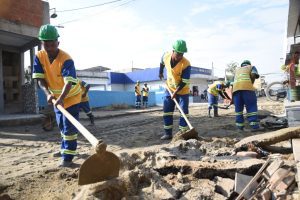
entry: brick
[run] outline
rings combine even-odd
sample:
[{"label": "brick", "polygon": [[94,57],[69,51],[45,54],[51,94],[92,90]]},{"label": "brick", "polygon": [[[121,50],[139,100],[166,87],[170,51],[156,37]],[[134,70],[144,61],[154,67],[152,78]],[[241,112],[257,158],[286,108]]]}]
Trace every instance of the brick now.
[{"label": "brick", "polygon": [[287,190],[287,189],[295,180],[295,173],[293,172],[289,172],[289,173],[276,187],[277,190],[280,191]]},{"label": "brick", "polygon": [[270,178],[275,172],[276,171],[285,163],[282,160],[278,159],[276,160],[274,160],[267,168],[264,173],[267,177],[268,178]]},{"label": "brick", "polygon": [[290,171],[286,169],[280,168],[271,176],[270,180],[269,178],[270,188],[269,186],[270,190],[274,190],[276,187],[280,182],[281,181],[288,175]]}]

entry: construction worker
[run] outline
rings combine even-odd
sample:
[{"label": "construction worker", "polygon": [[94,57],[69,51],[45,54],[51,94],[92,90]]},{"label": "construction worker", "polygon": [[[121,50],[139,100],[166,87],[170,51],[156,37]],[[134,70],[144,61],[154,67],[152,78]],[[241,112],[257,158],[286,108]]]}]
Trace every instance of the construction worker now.
[{"label": "construction worker", "polygon": [[260,77],[255,66],[252,66],[250,60],[246,60],[242,62],[241,66],[236,68],[234,80],[233,85],[233,100],[235,107],[236,121],[236,125],[239,130],[244,131],[244,119],[243,115],[244,105],[246,108],[247,114],[247,118],[249,122],[251,127],[251,131],[258,131],[263,129],[259,127],[257,112],[257,99],[254,86],[253,86],[254,80]]},{"label": "construction worker", "polygon": [[143,107],[146,108],[147,108],[148,104],[149,89],[147,86],[147,83],[144,83],[144,86],[142,90],[143,97],[142,101],[143,99]]},{"label": "construction worker", "polygon": [[[173,52],[166,52],[163,56],[161,61],[160,66],[159,76],[161,80],[164,78],[163,73],[164,68],[166,68],[167,74],[167,79],[166,83],[168,88],[172,91],[172,95],[166,90],[163,104],[163,108],[164,114],[163,113],[164,125],[164,129],[165,133],[161,138],[161,140],[167,140],[172,138],[173,118],[173,114],[175,106],[174,97],[178,101],[184,113],[188,115],[189,94],[190,88],[189,90],[190,73],[191,69],[190,62],[183,56],[187,51],[186,42],[183,40],[177,40],[173,45]],[[188,128],[187,123],[181,115],[179,123],[179,130],[185,132]]]},{"label": "construction worker", "polygon": [[140,81],[137,81],[135,87],[135,93],[136,101],[135,103],[136,109],[141,108],[141,94],[140,85]]},{"label": "construction worker", "polygon": [[219,93],[223,99],[227,99],[231,101],[231,99],[225,91],[225,88],[229,87],[230,83],[225,85],[223,81],[214,81],[213,84],[210,85],[208,89],[208,117],[211,118],[211,113],[212,107],[214,110],[214,117],[218,117],[218,105]]},{"label": "construction worker", "polygon": [[82,93],[82,97],[80,105],[80,109],[82,109],[86,114],[89,117],[90,121],[90,125],[94,125],[94,117],[92,112],[90,108],[89,101],[88,90],[89,92],[90,87],[91,86],[84,81],[80,80],[79,81],[81,87]]},{"label": "construction worker", "polygon": [[77,129],[72,124],[57,108],[58,105],[63,106],[77,121],[79,117],[79,104],[81,101],[81,88],[78,80],[76,76],[76,72],[73,60],[66,52],[58,48],[59,44],[58,39],[59,35],[56,28],[49,24],[41,26],[38,37],[42,44],[43,50],[38,51],[34,60],[33,73],[33,78],[38,80],[38,83],[40,87],[44,92],[47,98],[48,103],[52,105],[52,100],[55,99],[54,109],[58,126],[59,127],[62,139],[61,144],[61,152],[62,160],[59,166],[62,167],[71,167],[73,158],[76,154],[77,142]]}]

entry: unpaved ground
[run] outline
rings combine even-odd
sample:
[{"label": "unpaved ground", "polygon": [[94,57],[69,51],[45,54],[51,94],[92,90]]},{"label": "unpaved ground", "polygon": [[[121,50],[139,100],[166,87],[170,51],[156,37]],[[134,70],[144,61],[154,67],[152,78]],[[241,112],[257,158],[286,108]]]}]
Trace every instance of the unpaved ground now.
[{"label": "unpaved ground", "polygon": [[[44,132],[39,124],[34,126],[10,127],[0,128],[0,193],[6,193],[13,199],[70,199],[78,194],[77,177],[78,168],[87,156],[91,154],[91,147],[88,142],[79,136],[78,150],[79,154],[74,161],[78,164],[77,168],[71,169],[58,169],[57,166],[60,159],[53,157],[53,153],[59,151],[60,139],[60,135],[57,128],[50,132]],[[140,151],[146,147],[151,149],[151,151],[158,150],[167,146],[166,142],[158,140],[163,132],[162,116],[162,112],[153,112],[134,115],[106,119],[96,120],[96,126],[87,128],[98,138],[102,138],[109,145],[108,149],[121,155],[125,152]],[[231,143],[244,136],[239,133],[235,130],[233,105],[230,110],[219,110],[222,117],[212,119],[206,118],[207,110],[206,106],[190,107],[190,116],[191,122],[199,132],[199,135],[209,138],[218,137]],[[260,101],[259,108],[263,114],[273,113],[278,114],[283,113],[283,104]],[[210,146],[210,142],[200,144],[208,147],[202,155],[197,155],[200,161],[200,156],[209,156]],[[178,114],[175,115],[174,125],[178,125]],[[209,178],[201,184],[213,184]],[[209,164],[212,161],[209,159],[202,161]],[[226,146],[222,141],[220,147]],[[83,124],[87,125],[88,121],[83,121]],[[211,142],[214,144],[216,139]]]}]

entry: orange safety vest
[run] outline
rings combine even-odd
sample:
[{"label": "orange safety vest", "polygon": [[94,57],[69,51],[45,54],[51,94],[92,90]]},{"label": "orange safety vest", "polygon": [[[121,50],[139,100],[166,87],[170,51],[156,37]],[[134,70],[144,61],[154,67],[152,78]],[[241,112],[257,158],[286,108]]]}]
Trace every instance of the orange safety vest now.
[{"label": "orange safety vest", "polygon": [[[81,87],[81,92],[82,90],[81,94],[84,94],[86,91],[87,82],[84,86],[82,83],[82,80],[79,80],[79,83]],[[85,97],[82,97],[81,102],[85,102],[89,101],[89,97],[87,92]]]},{"label": "orange safety vest", "polygon": [[61,50],[59,50],[59,52],[57,56],[54,61],[50,64],[47,52],[44,50],[40,50],[42,51],[38,51],[37,56],[41,64],[44,71],[44,77],[46,82],[48,86],[48,90],[57,98],[61,95],[62,91],[63,88],[66,81],[70,81],[73,83],[71,89],[64,100],[63,99],[64,104],[64,108],[67,108],[73,105],[77,104],[81,102],[81,88],[79,84],[79,82],[77,78],[69,77],[62,77],[62,74],[61,74],[64,62],[71,59],[71,57],[65,52]]}]

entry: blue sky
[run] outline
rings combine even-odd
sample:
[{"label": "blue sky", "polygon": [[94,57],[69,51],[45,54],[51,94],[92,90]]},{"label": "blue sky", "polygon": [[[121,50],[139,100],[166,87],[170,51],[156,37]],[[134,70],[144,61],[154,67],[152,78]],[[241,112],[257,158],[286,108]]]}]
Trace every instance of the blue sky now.
[{"label": "blue sky", "polygon": [[[208,68],[214,63],[216,74],[222,76],[226,65],[232,61],[240,62],[245,59],[251,60],[261,73],[278,72],[281,64],[280,58],[284,56],[288,5],[288,0],[155,0],[136,0],[122,6],[117,6],[129,0],[124,0],[123,2],[71,12],[58,12],[58,18],[50,20],[53,25],[61,25],[65,27],[59,29],[60,37],[60,47],[69,53],[73,58],[78,69],[86,68],[100,65],[116,69],[130,68],[133,60],[133,66],[138,68],[157,67],[164,52],[170,50],[174,39],[185,39],[188,46],[188,53],[184,55],[189,59],[193,66]],[[49,0],[50,8],[54,8],[58,11],[103,3],[109,0]]]}]

